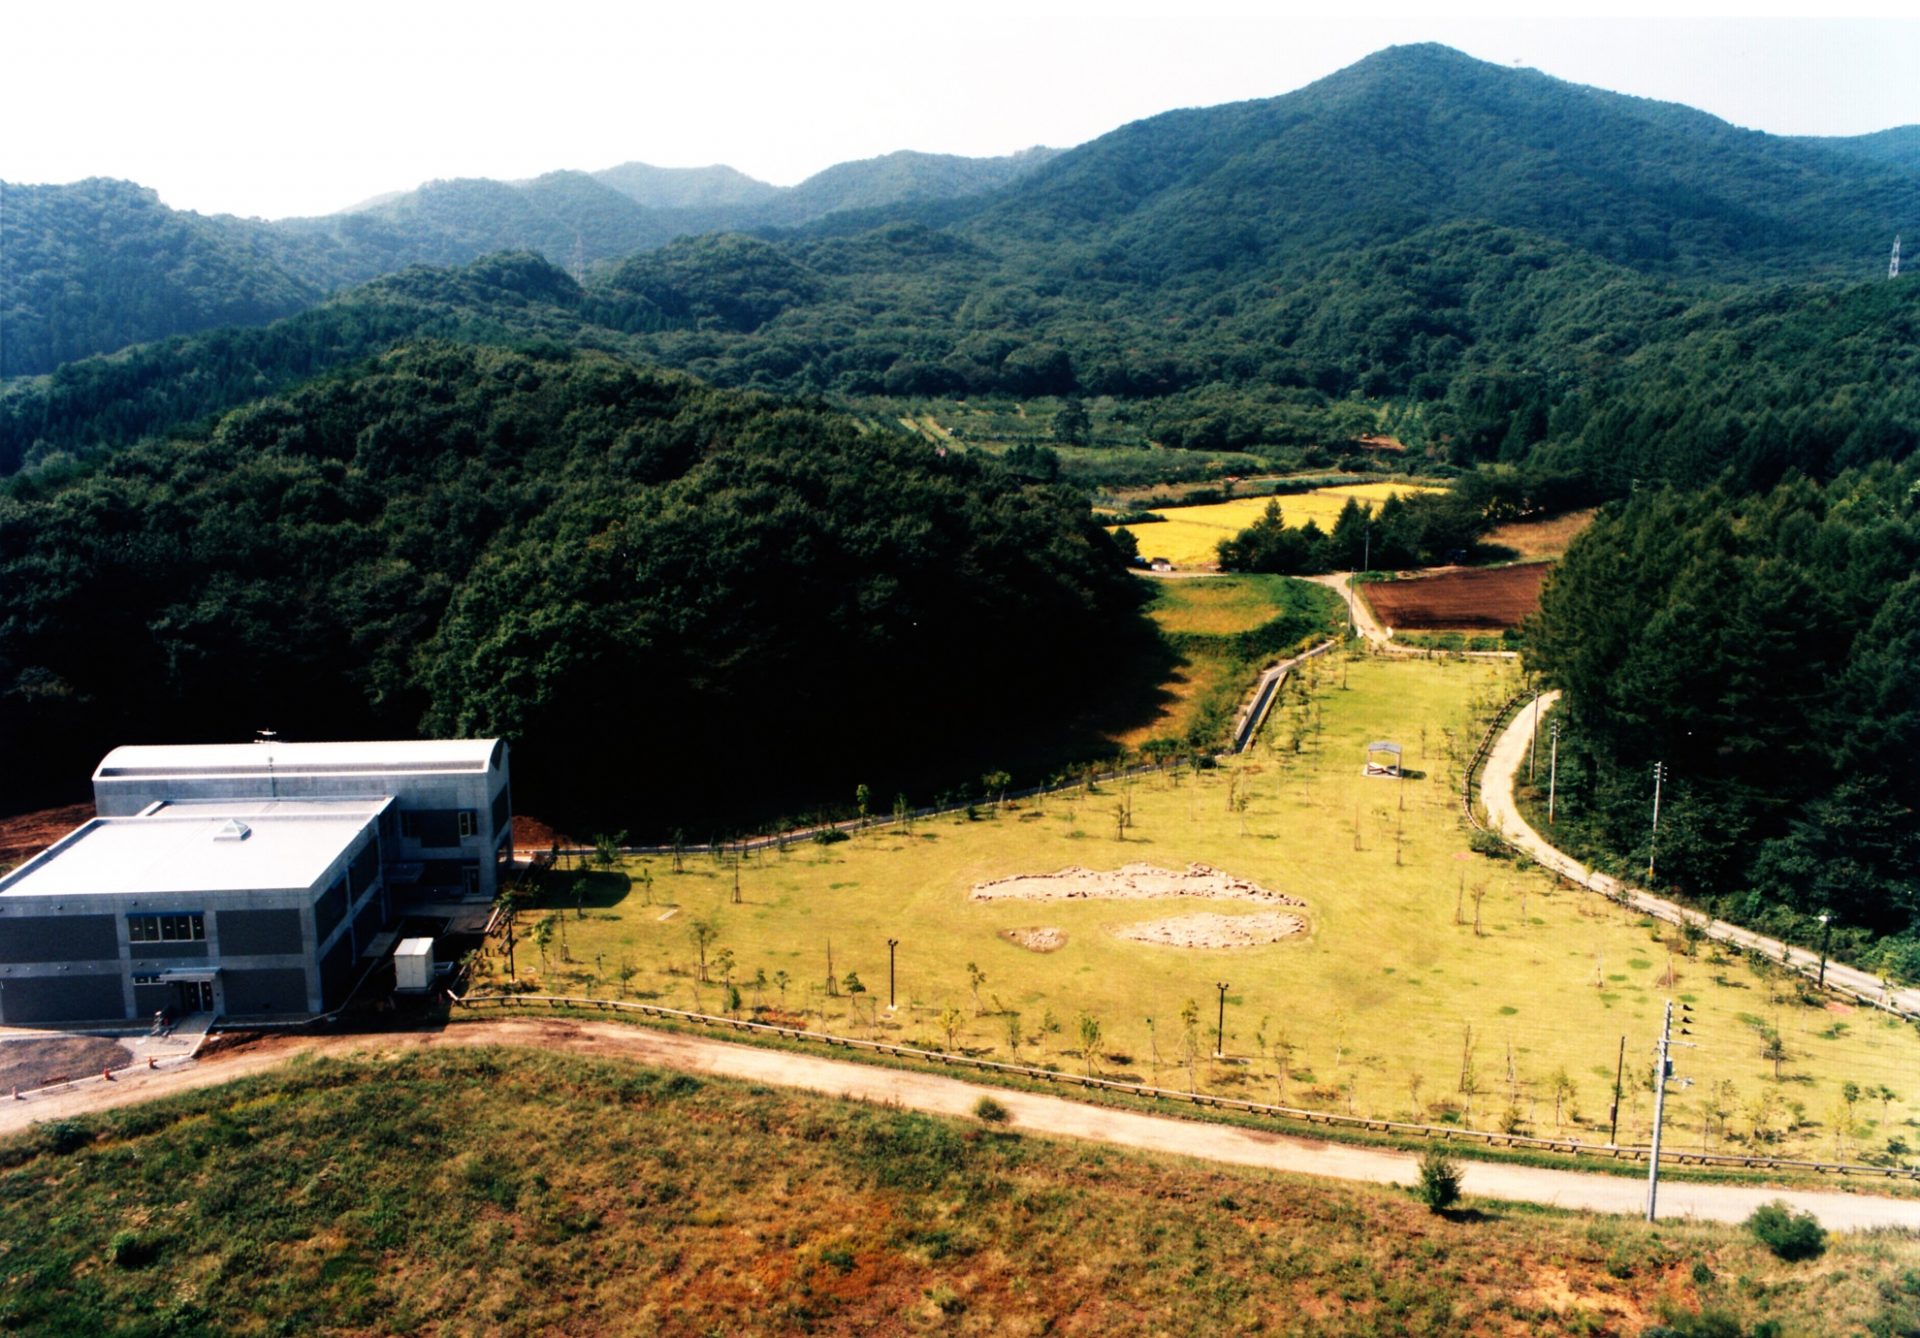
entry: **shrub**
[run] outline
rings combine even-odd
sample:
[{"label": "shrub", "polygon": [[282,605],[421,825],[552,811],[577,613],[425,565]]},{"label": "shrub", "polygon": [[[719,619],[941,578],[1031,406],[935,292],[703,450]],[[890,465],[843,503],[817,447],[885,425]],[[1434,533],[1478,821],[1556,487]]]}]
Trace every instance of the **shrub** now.
[{"label": "shrub", "polygon": [[1419,1164],[1419,1176],[1415,1191],[1418,1198],[1434,1213],[1441,1213],[1460,1199],[1461,1173],[1458,1163],[1443,1150],[1436,1147],[1428,1150],[1422,1157]]},{"label": "shrub", "polygon": [[143,1238],[133,1232],[124,1230],[114,1234],[109,1241],[108,1250],[110,1259],[117,1267],[125,1269],[139,1268],[152,1261],[158,1251],[157,1243]]},{"label": "shrub", "polygon": [[1811,1213],[1794,1213],[1784,1201],[1776,1201],[1756,1209],[1746,1222],[1748,1229],[1781,1260],[1796,1261],[1817,1257],[1825,1251],[1826,1233]]},{"label": "shrub", "polygon": [[981,1122],[989,1124],[1004,1124],[1011,1118],[1008,1109],[996,1099],[990,1096],[982,1095],[973,1106],[973,1113]]}]

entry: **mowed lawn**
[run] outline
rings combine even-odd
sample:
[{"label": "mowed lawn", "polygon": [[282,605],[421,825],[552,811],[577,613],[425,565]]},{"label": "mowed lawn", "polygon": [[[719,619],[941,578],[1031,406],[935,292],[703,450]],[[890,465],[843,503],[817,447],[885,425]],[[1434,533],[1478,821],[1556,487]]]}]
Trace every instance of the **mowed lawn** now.
[{"label": "mowed lawn", "polygon": [[1167,519],[1129,527],[1138,541],[1142,558],[1166,558],[1178,568],[1215,567],[1219,542],[1237,535],[1261,516],[1270,501],[1278,501],[1288,526],[1302,526],[1312,519],[1324,530],[1330,530],[1349,498],[1378,508],[1388,497],[1444,490],[1427,486],[1404,483],[1371,483],[1333,487],[1276,497],[1250,497],[1197,506],[1154,509]]},{"label": "mowed lawn", "polygon": [[[1278,1097],[1283,1053],[1287,1102],[1389,1118],[1456,1119],[1485,1128],[1514,1120],[1541,1134],[1563,1129],[1603,1139],[1621,1038],[1627,1041],[1621,1142],[1648,1136],[1652,1046],[1665,999],[1688,1001],[1696,1012],[1676,1072],[1696,1082],[1669,1097],[1670,1134],[1685,1148],[1766,1138],[1769,1150],[1850,1157],[1906,1133],[1920,1106],[1920,1036],[1871,1012],[1800,1000],[1739,961],[1671,954],[1652,925],[1538,872],[1470,852],[1459,808],[1461,769],[1491,710],[1517,688],[1517,670],[1504,663],[1332,656],[1309,665],[1250,755],[1199,774],[1181,771],[961,816],[748,858],[737,870],[703,851],[687,852],[680,874],[666,858],[627,861],[632,887],[596,875],[583,919],[564,911],[569,964],[553,939],[542,985],[715,1011],[726,1005],[721,984],[697,982],[693,921],[714,925],[709,966],[724,949],[745,1009],[784,1006],[812,1027],[945,1047],[951,1021],[956,1045],[984,1054],[1255,1098]],[[1307,936],[1248,950],[1196,950],[1116,941],[1108,927],[1203,910],[1242,915],[1260,908],[1241,902],[1098,901],[969,903],[976,882],[1076,866],[1107,870],[1135,860],[1175,868],[1202,862],[1306,901]],[[1414,776],[1399,781],[1363,776],[1363,746],[1381,738],[1400,742]],[[1008,942],[1002,931],[1044,926],[1065,930],[1066,946],[1043,955]],[[1226,982],[1226,1063],[1211,1062],[1220,982]],[[888,1014],[888,938],[897,939],[898,1012]],[[1777,1030],[1788,1050],[1777,1082],[1761,1031]],[[1079,1053],[1082,1014],[1100,1026],[1092,1057]],[[521,945],[522,974],[543,975],[535,948]],[[1120,836],[1115,810],[1131,805],[1133,825]],[[849,999],[843,981],[852,971],[867,991]],[[826,993],[829,945],[837,995]]]}]

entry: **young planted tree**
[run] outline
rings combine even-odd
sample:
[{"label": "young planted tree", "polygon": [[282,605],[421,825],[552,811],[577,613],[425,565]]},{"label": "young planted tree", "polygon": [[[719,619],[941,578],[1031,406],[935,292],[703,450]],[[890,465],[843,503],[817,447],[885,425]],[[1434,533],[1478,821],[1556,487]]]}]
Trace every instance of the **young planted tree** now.
[{"label": "young planted tree", "polygon": [[709,980],[708,972],[707,951],[718,937],[718,926],[713,920],[704,918],[695,918],[689,922],[687,932],[698,953],[698,978],[703,984]]},{"label": "young planted tree", "polygon": [[956,1008],[949,1006],[940,1011],[939,1020],[945,1034],[947,1052],[952,1053],[957,1051],[957,1037],[964,1020],[962,1013]]},{"label": "young planted tree", "polygon": [[1008,1009],[1003,1015],[1006,1041],[1010,1056],[1017,1059],[1022,1037],[1020,1012]]},{"label": "young planted tree", "polygon": [[604,871],[611,871],[620,859],[620,851],[627,838],[627,832],[623,830],[613,834],[598,834],[593,838],[595,863]]},{"label": "young planted tree", "polygon": [[1576,1085],[1564,1067],[1557,1067],[1549,1080],[1549,1087],[1554,1103],[1554,1120],[1556,1131],[1562,1127],[1563,1113],[1577,1093]]},{"label": "young planted tree", "polygon": [[895,823],[906,833],[911,833],[912,827],[912,811],[907,798],[904,793],[898,793],[894,799],[892,811]]},{"label": "young planted tree", "polygon": [[1079,1015],[1077,1027],[1086,1071],[1090,1078],[1093,1073],[1093,1060],[1102,1035],[1102,1026],[1100,1020],[1091,1013],[1083,1011]]},{"label": "young planted tree", "polygon": [[1188,1069],[1190,1093],[1197,1091],[1197,1057],[1200,1049],[1199,1032],[1199,1007],[1197,1000],[1189,998],[1183,1006],[1179,1015],[1182,1025],[1182,1044],[1184,1061]]},{"label": "young planted tree", "polygon": [[783,1013],[787,1011],[787,993],[791,978],[788,972],[783,969],[775,970],[772,979],[774,984],[780,993],[781,1001],[781,1008]]},{"label": "young planted tree", "polygon": [[871,791],[865,783],[861,783],[856,786],[855,793],[855,800],[858,816],[858,828],[862,830],[866,827],[871,800]]},{"label": "young planted tree", "polygon": [[555,916],[549,915],[542,918],[536,923],[532,932],[532,937],[538,952],[542,970],[545,971],[547,949],[554,935]]},{"label": "young planted tree", "polygon": [[1005,791],[1013,779],[1008,772],[996,769],[985,774],[981,777],[982,792],[990,798],[992,809],[997,813],[1004,802]]},{"label": "young planted tree", "polygon": [[986,978],[984,971],[974,962],[970,961],[965,965],[975,1006],[975,1017],[982,1016],[985,1010],[980,993],[980,989]]}]

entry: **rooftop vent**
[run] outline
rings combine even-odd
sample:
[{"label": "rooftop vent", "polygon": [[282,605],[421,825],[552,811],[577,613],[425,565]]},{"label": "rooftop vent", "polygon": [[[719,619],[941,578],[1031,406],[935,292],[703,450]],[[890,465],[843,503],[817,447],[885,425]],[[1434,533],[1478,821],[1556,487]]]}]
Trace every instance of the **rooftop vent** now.
[{"label": "rooftop vent", "polygon": [[213,839],[217,841],[243,841],[251,835],[251,829],[244,823],[237,819],[230,819],[214,833]]}]

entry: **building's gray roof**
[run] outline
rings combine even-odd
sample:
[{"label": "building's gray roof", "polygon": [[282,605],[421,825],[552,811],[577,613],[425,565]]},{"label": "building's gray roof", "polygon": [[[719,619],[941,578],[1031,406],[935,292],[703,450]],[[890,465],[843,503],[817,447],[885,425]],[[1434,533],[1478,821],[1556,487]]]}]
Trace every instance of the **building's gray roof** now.
[{"label": "building's gray roof", "polygon": [[174,898],[198,894],[311,888],[391,801],[382,800],[235,801],[157,806],[150,816],[93,819],[0,881],[0,897],[83,896],[93,894],[146,894]]},{"label": "building's gray roof", "polygon": [[482,773],[491,768],[500,742],[495,739],[345,742],[292,742],[174,745],[130,745],[113,749],[96,768],[94,781],[139,778],[292,775]]}]

